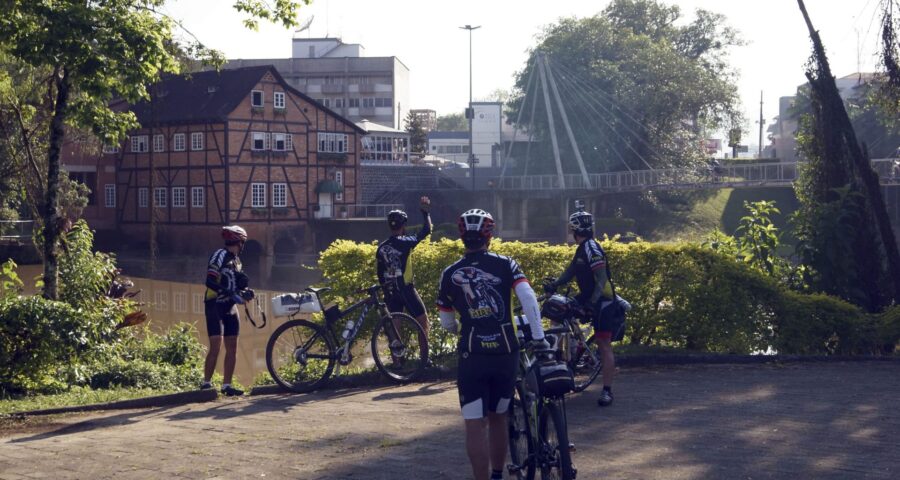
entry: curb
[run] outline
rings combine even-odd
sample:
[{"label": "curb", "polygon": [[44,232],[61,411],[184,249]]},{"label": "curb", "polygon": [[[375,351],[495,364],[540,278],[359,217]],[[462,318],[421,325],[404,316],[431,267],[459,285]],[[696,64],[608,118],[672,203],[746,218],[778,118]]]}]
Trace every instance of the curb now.
[{"label": "curb", "polygon": [[107,410],[118,410],[176,406],[212,401],[216,399],[219,394],[213,389],[208,390],[199,390],[125,400],[105,403],[68,407],[61,407],[13,413],[7,415],[11,417],[40,416],[59,414],[76,413]]},{"label": "curb", "polygon": [[[794,355],[742,355],[720,354],[643,354],[616,356],[616,365],[623,368],[660,366],[699,365],[716,365],[729,364],[742,365],[788,363],[829,363],[852,362],[887,362],[900,364],[900,356],[830,356],[818,355],[814,356]],[[332,377],[325,385],[315,391],[368,387],[394,386],[399,384],[388,379],[379,372],[367,372],[362,374]],[[425,371],[422,377],[411,383],[418,383],[456,380],[456,366],[441,368],[430,368]],[[279,394],[296,394],[273,384],[252,387],[249,396]]]}]

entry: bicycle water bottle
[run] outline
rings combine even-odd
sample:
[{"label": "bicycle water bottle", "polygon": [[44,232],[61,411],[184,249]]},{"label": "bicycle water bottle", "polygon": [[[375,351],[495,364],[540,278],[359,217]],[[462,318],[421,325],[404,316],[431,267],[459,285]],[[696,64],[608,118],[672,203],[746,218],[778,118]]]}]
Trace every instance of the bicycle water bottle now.
[{"label": "bicycle water bottle", "polygon": [[348,320],[342,333],[342,338],[346,340],[347,339],[349,338],[350,334],[351,331],[354,326],[354,324],[353,320]]}]

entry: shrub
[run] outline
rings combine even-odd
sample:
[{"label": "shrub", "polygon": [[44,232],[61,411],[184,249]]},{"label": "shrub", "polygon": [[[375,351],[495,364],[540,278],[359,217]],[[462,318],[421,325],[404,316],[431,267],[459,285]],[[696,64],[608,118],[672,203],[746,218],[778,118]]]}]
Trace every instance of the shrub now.
[{"label": "shrub", "polygon": [[[760,270],[734,258],[696,244],[682,243],[668,245],[639,242],[624,244],[606,239],[602,244],[607,253],[618,293],[629,300],[634,307],[628,317],[627,341],[643,345],[676,347],[702,351],[740,353],[763,352],[774,349],[781,353],[859,353],[875,350],[880,338],[889,338],[898,323],[895,313],[887,314],[880,324],[855,307],[841,300],[823,295],[804,295],[793,292]],[[431,325],[430,343],[434,356],[454,350],[456,340],[440,327],[434,303],[441,272],[464,252],[460,242],[443,239],[435,242],[423,242],[412,253],[411,262],[417,288],[429,310]],[[319,266],[333,291],[330,296],[344,306],[356,295],[354,290],[375,283],[375,244],[363,244],[338,240],[320,255]],[[569,262],[574,252],[574,246],[494,240],[491,250],[515,258],[536,287],[544,276],[558,276]]]}]

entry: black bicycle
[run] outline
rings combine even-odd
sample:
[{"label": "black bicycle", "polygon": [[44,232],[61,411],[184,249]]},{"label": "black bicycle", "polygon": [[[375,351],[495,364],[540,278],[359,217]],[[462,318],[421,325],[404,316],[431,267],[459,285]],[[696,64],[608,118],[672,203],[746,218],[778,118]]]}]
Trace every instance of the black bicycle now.
[{"label": "black bicycle", "polygon": [[[300,393],[308,392],[324,386],[332,374],[336,363],[348,366],[353,359],[352,348],[369,312],[373,308],[377,309],[379,315],[371,340],[371,351],[375,365],[385,376],[398,383],[413,381],[422,374],[428,362],[428,342],[425,332],[415,319],[405,313],[389,312],[386,305],[378,296],[381,286],[376,285],[356,291],[368,295],[343,311],[335,305],[324,312],[325,326],[305,320],[292,319],[278,327],[269,338],[266,349],[267,368],[273,379],[283,388]],[[340,339],[334,332],[334,326],[338,321],[348,317],[352,318],[346,322]],[[309,287],[305,291],[315,295],[320,304],[319,294],[331,289]],[[351,316],[356,311],[360,312],[355,323]]]},{"label": "black bicycle", "polygon": [[564,327],[559,337],[559,357],[568,364],[574,375],[575,383],[574,393],[578,393],[583,391],[595,381],[602,371],[602,356],[595,340],[595,335],[590,324],[590,317],[574,298],[570,296],[571,290],[567,289],[565,294],[552,293],[542,295],[538,299],[542,304],[542,316],[552,321],[554,326]]},{"label": "black bicycle", "polygon": [[[574,445],[569,443],[564,395],[551,397],[541,395],[537,386],[537,380],[532,366],[542,358],[553,358],[557,349],[541,350],[522,348],[520,355],[520,366],[513,397],[510,403],[508,417],[511,463],[508,467],[509,475],[521,480],[533,480],[539,469],[543,480],[553,479],[572,480],[576,478],[577,472],[572,463],[571,454],[574,450]],[[546,336],[552,343],[558,339],[553,336],[564,332],[563,326],[545,330]]]}]

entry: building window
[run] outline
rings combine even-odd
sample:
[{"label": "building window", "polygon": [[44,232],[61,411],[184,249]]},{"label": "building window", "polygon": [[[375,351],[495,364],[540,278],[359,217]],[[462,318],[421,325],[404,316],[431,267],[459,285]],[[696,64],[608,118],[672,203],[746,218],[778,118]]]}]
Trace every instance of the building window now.
[{"label": "building window", "polygon": [[362,98],[362,104],[363,108],[374,108],[375,106],[375,98],[369,97],[364,97],[366,98]]},{"label": "building window", "polygon": [[191,134],[191,150],[197,151],[198,150],[203,150],[204,146],[203,137],[204,134],[201,132],[196,132]]},{"label": "building window", "polygon": [[344,99],[342,98],[338,98],[334,99],[334,107],[337,108],[343,108],[344,106]]},{"label": "building window", "polygon": [[164,135],[160,134],[153,135],[153,152],[164,152]]},{"label": "building window", "polygon": [[347,148],[348,137],[346,134],[330,133],[318,133],[318,152],[331,153],[347,153]]},{"label": "building window", "polygon": [[251,183],[251,207],[256,208],[266,208],[266,183]]},{"label": "building window", "polygon": [[185,147],[186,141],[186,137],[184,133],[178,133],[173,136],[173,151],[183,151],[187,148]]},{"label": "building window", "polygon": [[[335,181],[343,187],[344,183],[343,182],[343,172],[341,171],[336,171],[335,174]],[[343,192],[340,192],[335,194],[335,200],[338,201],[343,201]]]},{"label": "building window", "polygon": [[348,100],[348,104],[349,108],[359,108],[360,104],[360,99],[358,98],[349,98]]},{"label": "building window", "polygon": [[144,153],[148,151],[148,135],[140,135],[138,136],[131,136],[131,152],[136,153]]},{"label": "building window", "polygon": [[172,207],[186,207],[186,187],[172,187]]},{"label": "building window", "polygon": [[251,93],[251,107],[264,107],[264,91],[254,90]]},{"label": "building window", "polygon": [[158,187],[154,189],[154,207],[167,207],[167,189],[162,187]]},{"label": "building window", "polygon": [[274,183],[272,186],[272,207],[287,207],[287,183]]},{"label": "building window", "polygon": [[141,208],[146,208],[148,205],[148,187],[142,187],[138,189],[138,206]]},{"label": "building window", "polygon": [[168,311],[168,291],[159,290],[154,293],[154,299],[155,309],[158,311]]},{"label": "building window", "polygon": [[175,292],[173,295],[173,311],[179,313],[187,313],[187,292]]},{"label": "building window", "polygon": [[102,148],[102,153],[107,154],[112,154],[119,153],[119,147],[116,145],[108,145],[104,144]]},{"label": "building window", "polygon": [[391,102],[391,98],[387,97],[389,98],[375,98],[375,106],[378,107],[392,107]]},{"label": "building window", "polygon": [[274,92],[274,99],[273,104],[275,109],[286,109],[285,98],[285,92]]},{"label": "building window", "polygon": [[192,309],[194,314],[200,315],[204,314],[204,298],[203,294],[199,293],[192,293]]},{"label": "building window", "polygon": [[105,194],[105,206],[109,208],[114,208],[116,205],[116,188],[115,184],[106,184],[104,192]]},{"label": "building window", "polygon": [[292,135],[288,134],[280,133],[272,133],[272,151],[293,151],[292,139]]},{"label": "building window", "polygon": [[251,149],[254,151],[260,151],[267,150],[268,145],[268,141],[269,135],[265,132],[253,132],[252,136],[252,140]]},{"label": "building window", "polygon": [[204,195],[205,191],[204,187],[192,187],[192,207],[197,208],[204,207],[205,201]]}]

